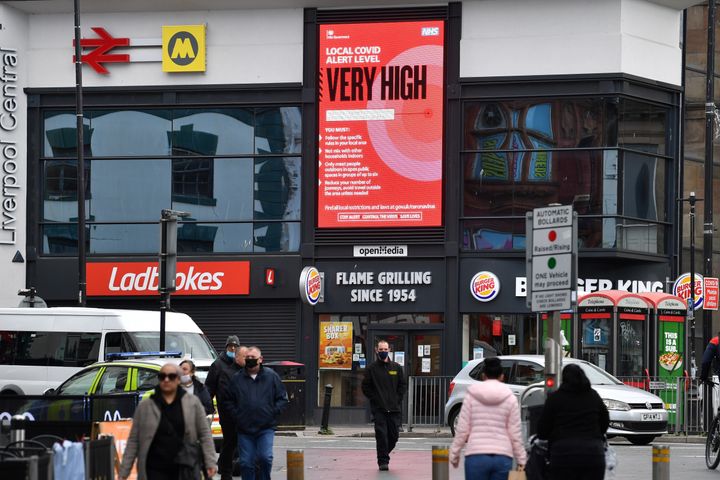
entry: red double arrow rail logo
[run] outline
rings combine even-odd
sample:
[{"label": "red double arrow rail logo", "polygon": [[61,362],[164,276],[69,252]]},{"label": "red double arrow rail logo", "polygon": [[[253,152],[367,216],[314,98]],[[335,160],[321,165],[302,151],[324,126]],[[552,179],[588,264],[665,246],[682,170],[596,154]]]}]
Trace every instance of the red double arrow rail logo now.
[{"label": "red double arrow rail logo", "polygon": [[[129,47],[130,43],[130,38],[113,38],[104,28],[98,27],[92,27],[92,30],[101,38],[85,39],[80,39],[80,45],[82,49],[96,47],[88,53],[80,55],[82,62],[87,64],[97,72],[103,74],[108,74],[109,72],[102,63],[126,63],[130,61],[130,54],[110,54],[109,51],[116,47]],[[73,63],[77,58],[73,55]],[[75,40],[72,45],[75,46]]]}]

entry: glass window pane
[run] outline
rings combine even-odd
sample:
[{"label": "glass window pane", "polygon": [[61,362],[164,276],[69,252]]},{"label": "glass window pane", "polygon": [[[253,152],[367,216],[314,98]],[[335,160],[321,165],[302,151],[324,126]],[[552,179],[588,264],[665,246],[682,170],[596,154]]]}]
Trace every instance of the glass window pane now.
[{"label": "glass window pane", "polygon": [[172,131],[171,112],[167,110],[122,110],[116,111],[103,110],[92,112],[91,126],[93,131],[91,146],[93,156],[118,156],[169,155],[171,151],[170,146],[170,139]]},{"label": "glass window pane", "polygon": [[254,170],[255,177],[254,186],[254,219],[272,219],[299,220],[301,200],[300,196],[301,174],[301,163],[299,158],[293,157],[283,158],[261,158],[255,159]]},{"label": "glass window pane", "polygon": [[203,224],[197,223],[182,223],[178,229],[178,251],[183,253],[198,252],[253,252],[252,223]]},{"label": "glass window pane", "polygon": [[158,224],[114,224],[109,225],[95,224],[89,226],[89,254],[128,254],[132,253],[157,254],[160,248],[160,228]]},{"label": "glass window pane", "polygon": [[623,212],[625,216],[653,220],[666,221],[666,194],[665,189],[666,175],[666,160],[625,151],[623,155],[624,160],[623,165]]},{"label": "glass window pane", "polygon": [[190,212],[192,220],[203,221],[226,221],[231,220],[244,221],[253,220],[253,158],[200,159],[186,158],[173,160],[173,209]]},{"label": "glass window pane", "polygon": [[142,368],[137,368],[137,391],[146,391],[154,389],[158,385],[159,381],[158,376],[157,378],[158,371]]},{"label": "glass window pane", "polygon": [[463,237],[462,248],[470,250],[525,250],[526,246],[525,217],[519,217],[511,219],[499,219],[487,218],[479,220],[467,220],[463,222]]},{"label": "glass window pane", "polygon": [[271,107],[256,109],[255,126],[255,153],[259,154],[270,153],[301,153],[302,124],[301,119],[301,109],[297,107]]},{"label": "glass window pane", "polygon": [[666,155],[666,138],[672,135],[672,125],[667,120],[668,109],[663,107],[621,98],[619,110],[619,135],[618,144],[625,147],[662,155]]},{"label": "glass window pane", "polygon": [[[77,218],[77,160],[49,160],[44,162],[43,169],[43,219],[50,221],[67,221]],[[91,162],[87,159],[84,163],[85,177],[85,193],[86,203],[91,197],[90,188]]]},{"label": "glass window pane", "polygon": [[253,153],[253,109],[231,108],[233,109],[183,109],[174,111],[172,138],[172,155],[226,155],[249,154]]},{"label": "glass window pane", "polygon": [[261,252],[299,251],[300,237],[300,222],[285,222],[281,223],[277,223],[256,223],[254,227],[254,252]]},{"label": "glass window pane", "polygon": [[[564,148],[602,146],[606,121],[604,117],[603,99],[533,99],[492,102],[467,102],[464,106],[465,115],[464,140],[465,150],[516,150],[560,147]],[[510,165],[506,166],[512,167],[514,157],[510,156]]]},{"label": "glass window pane", "polygon": [[[47,157],[77,157],[77,118],[74,112],[65,112],[49,111],[44,114],[43,136],[44,146],[43,151],[43,155]],[[85,146],[84,151],[85,155],[91,155],[90,147],[92,135],[89,118],[83,117],[83,123],[84,127],[83,132],[83,142]]]},{"label": "glass window pane", "polygon": [[170,182],[171,172],[171,162],[167,160],[95,160],[92,164],[92,173],[90,179],[91,200],[89,204],[89,216],[95,221],[102,222],[109,221],[118,222],[159,221],[162,209],[170,208],[171,202]]},{"label": "glass window pane", "polygon": [[631,320],[619,320],[618,362],[617,369],[617,377],[630,376],[634,376],[638,377],[643,375],[644,365],[644,346],[646,342],[644,333],[645,321]]},{"label": "glass window pane", "polygon": [[128,380],[129,367],[108,367],[103,374],[95,390],[95,394],[99,395],[117,393],[123,393]]},{"label": "glass window pane", "polygon": [[[46,224],[41,226],[43,238],[42,252],[46,254],[59,255],[76,255],[78,250],[78,237],[77,232],[79,226],[75,223],[59,223],[57,224]],[[90,228],[86,226],[86,233],[85,237],[86,251],[89,251],[90,235],[89,236]]]},{"label": "glass window pane", "polygon": [[580,214],[601,214],[607,208],[608,196],[617,197],[614,184],[616,172],[612,173],[612,167],[618,167],[611,160],[617,156],[613,151],[542,151],[517,153],[483,152],[463,154],[464,196],[464,215],[468,217],[485,216],[524,216],[527,211],[552,203],[573,204]]},{"label": "glass window pane", "polygon": [[79,373],[72,377],[59,387],[56,393],[60,395],[83,395],[88,393],[92,384],[100,368],[94,368]]}]

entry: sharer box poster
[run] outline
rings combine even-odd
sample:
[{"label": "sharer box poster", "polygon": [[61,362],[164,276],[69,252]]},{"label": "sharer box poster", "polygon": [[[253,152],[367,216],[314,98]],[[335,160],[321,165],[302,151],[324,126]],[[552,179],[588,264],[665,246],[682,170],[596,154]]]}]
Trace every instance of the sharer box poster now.
[{"label": "sharer box poster", "polygon": [[442,184],[444,69],[444,21],[439,21],[320,25],[319,87],[318,226],[322,228],[375,227],[419,227],[442,225]]}]

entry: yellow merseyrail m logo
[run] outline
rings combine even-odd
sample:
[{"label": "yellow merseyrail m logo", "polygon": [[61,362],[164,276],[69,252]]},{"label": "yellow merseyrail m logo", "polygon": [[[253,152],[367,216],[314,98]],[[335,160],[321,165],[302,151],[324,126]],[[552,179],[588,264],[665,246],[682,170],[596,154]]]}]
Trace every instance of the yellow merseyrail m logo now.
[{"label": "yellow merseyrail m logo", "polygon": [[162,26],[162,59],[163,71],[168,72],[201,72],[206,70],[205,53],[205,25],[188,25],[184,26]]}]

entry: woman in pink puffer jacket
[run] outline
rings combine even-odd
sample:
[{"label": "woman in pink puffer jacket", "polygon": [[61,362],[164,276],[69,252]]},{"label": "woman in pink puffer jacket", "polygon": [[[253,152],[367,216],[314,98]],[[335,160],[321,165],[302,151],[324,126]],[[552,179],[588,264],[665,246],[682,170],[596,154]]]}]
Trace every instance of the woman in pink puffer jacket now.
[{"label": "woman in pink puffer jacket", "polygon": [[455,467],[459,466],[460,452],[465,445],[465,480],[494,480],[507,479],[511,468],[513,456],[517,459],[518,469],[522,470],[526,462],[526,453],[521,436],[520,416],[518,403],[510,388],[505,383],[499,358],[489,358],[484,361],[483,382],[469,387],[460,411],[454,439],[450,449],[450,463]]}]

